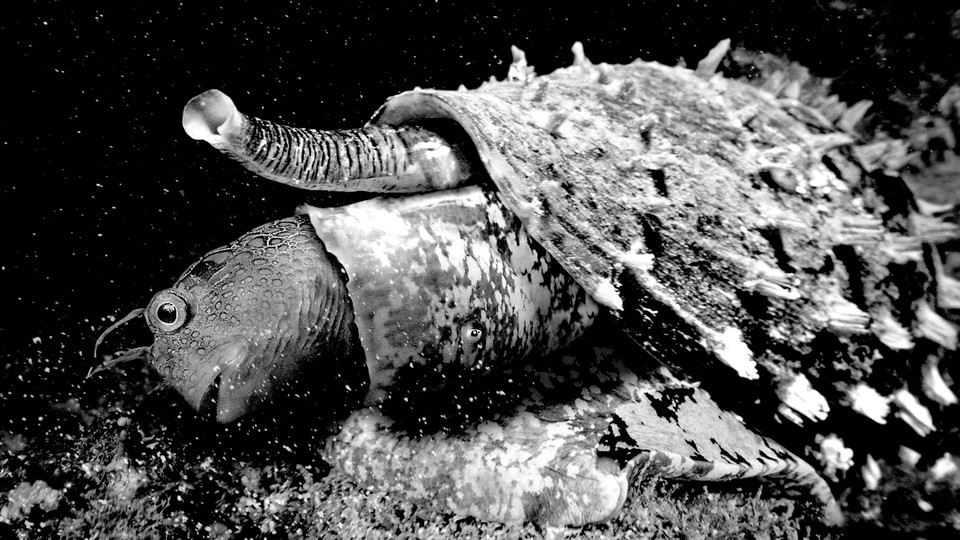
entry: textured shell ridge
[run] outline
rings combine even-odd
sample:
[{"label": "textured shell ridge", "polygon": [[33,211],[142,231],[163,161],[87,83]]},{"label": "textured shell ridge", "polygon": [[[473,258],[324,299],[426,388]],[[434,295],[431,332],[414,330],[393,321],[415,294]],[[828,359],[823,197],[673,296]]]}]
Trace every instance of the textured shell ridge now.
[{"label": "textured shell ridge", "polygon": [[[471,137],[487,170],[505,203],[519,215],[533,236],[559,257],[566,268],[596,296],[601,287],[615,275],[622,259],[629,255],[633,242],[643,237],[639,226],[621,222],[618,235],[607,234],[614,223],[603,223],[604,217],[631,217],[630,213],[646,210],[642,201],[660,196],[654,189],[656,172],[671,168],[682,174],[683,166],[674,154],[643,144],[641,133],[625,132],[635,127],[666,125],[668,134],[670,121],[680,122],[683,109],[712,112],[715,125],[729,122],[725,112],[704,98],[684,107],[651,116],[648,111],[657,109],[642,100],[638,81],[680,91],[679,85],[710,86],[692,75],[680,81],[672,69],[641,62],[625,66],[573,66],[525,84],[518,82],[485,85],[481,90],[469,93],[425,90],[396,95],[374,118],[374,123],[392,123],[439,116],[456,119]],[[612,77],[626,71],[626,84],[600,83],[603,72]],[[690,156],[702,150],[694,143]],[[699,145],[711,146],[712,140]]]},{"label": "textured shell ridge", "polygon": [[[638,60],[628,65],[591,64],[579,50],[574,65],[546,75],[486,83],[471,91],[417,90],[391,97],[370,122],[392,124],[435,118],[454,119],[470,137],[502,201],[518,215],[530,233],[602,304],[622,313],[622,325],[654,353],[666,357],[691,350],[729,365],[746,378],[756,378],[756,368],[745,320],[768,328],[770,336],[784,336],[789,348],[803,350],[820,332],[862,328],[862,308],[843,296],[848,277],[843,267],[821,276],[814,270],[830,261],[834,247],[882,242],[882,224],[851,197],[849,185],[821,163],[827,151],[849,155],[852,137],[794,119],[795,110],[815,111],[798,103],[788,107],[763,90],[710,73],[708,68],[696,71]],[[766,296],[789,316],[761,322],[739,298],[746,292]],[[666,309],[674,315],[681,339],[656,342],[644,336],[662,324],[643,314]],[[869,300],[878,307],[892,300],[876,295]],[[634,313],[621,312],[624,305],[632,306]],[[846,305],[857,308],[842,316]],[[867,264],[882,266],[883,259]]]}]

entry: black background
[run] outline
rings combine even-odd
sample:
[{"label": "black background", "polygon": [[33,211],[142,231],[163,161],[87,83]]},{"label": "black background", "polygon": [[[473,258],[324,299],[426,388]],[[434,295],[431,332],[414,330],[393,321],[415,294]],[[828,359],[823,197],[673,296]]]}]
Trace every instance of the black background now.
[{"label": "black background", "polygon": [[862,2],[870,12],[845,2],[671,0],[611,4],[592,2],[547,8],[519,3],[439,2],[230,2],[228,7],[206,2],[127,3],[96,9],[77,2],[34,3],[6,11],[0,24],[5,110],[0,146],[5,167],[0,188],[3,241],[0,252],[0,429],[23,429],[32,409],[82,394],[82,376],[95,361],[91,354],[96,335],[115,318],[144,305],[154,291],[168,286],[194,258],[264,222],[288,215],[302,202],[322,203],[324,198],[261,181],[205,144],[187,138],[180,125],[182,107],[190,97],[212,87],[227,92],[243,112],[303,127],[328,128],[361,126],[388,95],[415,87],[475,87],[491,76],[503,79],[510,61],[510,45],[520,46],[540,74],[570,63],[572,42],[581,40],[591,61],[620,63],[639,58],[673,64],[683,57],[691,66],[722,38],[731,38],[735,46],[779,53],[804,64],[821,76],[838,77],[837,89],[846,100],[922,91],[915,74],[952,65],[959,55],[950,45],[960,28],[942,3]]}]

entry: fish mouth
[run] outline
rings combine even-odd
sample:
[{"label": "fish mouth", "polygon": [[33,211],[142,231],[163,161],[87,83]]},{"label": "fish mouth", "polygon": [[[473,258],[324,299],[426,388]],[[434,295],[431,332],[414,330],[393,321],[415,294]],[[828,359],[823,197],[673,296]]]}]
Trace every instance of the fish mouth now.
[{"label": "fish mouth", "polygon": [[226,363],[221,363],[221,370],[210,384],[210,392],[216,389],[216,422],[223,424],[230,423],[257,407],[262,398],[269,393],[270,374],[269,370],[259,373],[242,364],[253,359],[247,358],[248,350],[245,343],[232,345],[223,353],[227,359]]},{"label": "fish mouth", "polygon": [[[218,423],[230,423],[254,408],[258,396],[268,391],[269,377],[250,376],[256,370],[242,369],[245,363],[250,362],[250,350],[246,340],[236,339],[218,346],[201,358],[184,357],[168,351],[164,353],[156,340],[152,346],[144,346],[118,351],[87,371],[87,378],[112,369],[119,364],[136,360],[143,360],[150,364],[163,378],[183,396],[189,405],[203,417],[216,417]],[[122,325],[143,313],[145,309],[139,308],[107,328],[96,341],[94,353],[98,354],[100,346],[109,334]],[[184,365],[193,367],[185,370]]]},{"label": "fish mouth", "polygon": [[[252,360],[249,345],[245,339],[236,339],[219,345],[201,358],[193,358],[174,355],[153,355],[154,367],[185,398],[189,405],[203,417],[215,416],[218,423],[230,423],[255,408],[258,397],[268,392],[269,377],[268,373],[250,369],[248,365]],[[191,370],[181,371],[177,366],[192,366]]]},{"label": "fish mouth", "polygon": [[[183,397],[187,404],[203,418],[212,419],[221,424],[231,423],[257,409],[280,394],[290,393],[286,386],[297,384],[297,375],[313,355],[301,355],[269,354],[271,348],[268,344],[253,342],[244,336],[234,335],[201,355],[194,349],[175,346],[156,334],[153,344],[119,351],[104,357],[101,362],[88,370],[88,379],[119,364],[135,360],[143,360]],[[144,308],[138,308],[103,331],[96,341],[94,352],[99,356],[102,343],[121,326],[144,313]]]},{"label": "fish mouth", "polygon": [[222,379],[222,375],[218,374],[207,388],[200,400],[197,409],[198,414],[203,418],[216,418],[218,415],[218,400]]}]

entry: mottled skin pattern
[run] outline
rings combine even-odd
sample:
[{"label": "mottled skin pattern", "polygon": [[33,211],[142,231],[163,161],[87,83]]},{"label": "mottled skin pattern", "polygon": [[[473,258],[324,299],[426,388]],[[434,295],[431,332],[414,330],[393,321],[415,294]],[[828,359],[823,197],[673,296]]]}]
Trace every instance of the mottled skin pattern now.
[{"label": "mottled skin pattern", "polygon": [[353,317],[339,266],[327,255],[307,217],[299,216],[268,223],[250,232],[228,245],[212,251],[189,268],[171,288],[158,292],[149,303],[145,314],[156,339],[150,353],[152,366],[198,410],[210,390],[214,389],[218,421],[229,422],[280,391],[282,385],[292,383],[304,369],[304,362],[326,362],[334,373],[339,365],[354,356]]},{"label": "mottled skin pattern", "polygon": [[336,257],[350,278],[347,287],[356,312],[356,322],[370,373],[371,387],[368,403],[381,402],[385,391],[392,387],[397,370],[414,365],[441,366],[451,364],[480,372],[494,370],[559,349],[581,335],[597,314],[598,306],[552,258],[528,236],[518,220],[503,207],[495,194],[475,186],[457,190],[413,197],[375,199],[336,209],[304,208],[329,251]]}]

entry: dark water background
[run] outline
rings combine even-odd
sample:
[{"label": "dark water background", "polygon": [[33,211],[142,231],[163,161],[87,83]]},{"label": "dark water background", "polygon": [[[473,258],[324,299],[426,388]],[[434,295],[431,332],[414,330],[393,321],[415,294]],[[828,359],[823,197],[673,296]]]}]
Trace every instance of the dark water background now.
[{"label": "dark water background", "polygon": [[[205,2],[129,2],[98,10],[78,2],[33,3],[4,9],[0,30],[6,110],[0,144],[5,169],[0,187],[3,242],[0,255],[0,430],[25,433],[38,428],[49,404],[76,397],[89,401],[99,389],[83,382],[96,336],[115,318],[145,304],[154,291],[166,287],[199,255],[235,238],[254,226],[289,214],[302,202],[322,203],[325,198],[262,182],[206,145],[187,138],[180,125],[181,108],[190,97],[212,87],[227,92],[243,112],[303,127],[330,128],[360,126],[389,95],[417,86],[445,88],[474,87],[490,77],[504,78],[510,61],[510,45],[518,45],[541,74],[570,63],[572,42],[581,40],[591,61],[620,63],[639,58],[672,64],[684,57],[691,66],[721,39],[731,38],[735,46],[778,53],[809,66],[815,74],[838,78],[836,89],[846,101],[924,92],[927,72],[957,72],[959,23],[946,2],[704,1],[671,0],[624,3],[587,2],[561,9],[474,2],[368,2],[231,2],[227,7]],[[148,337],[131,329],[126,346]]]}]

